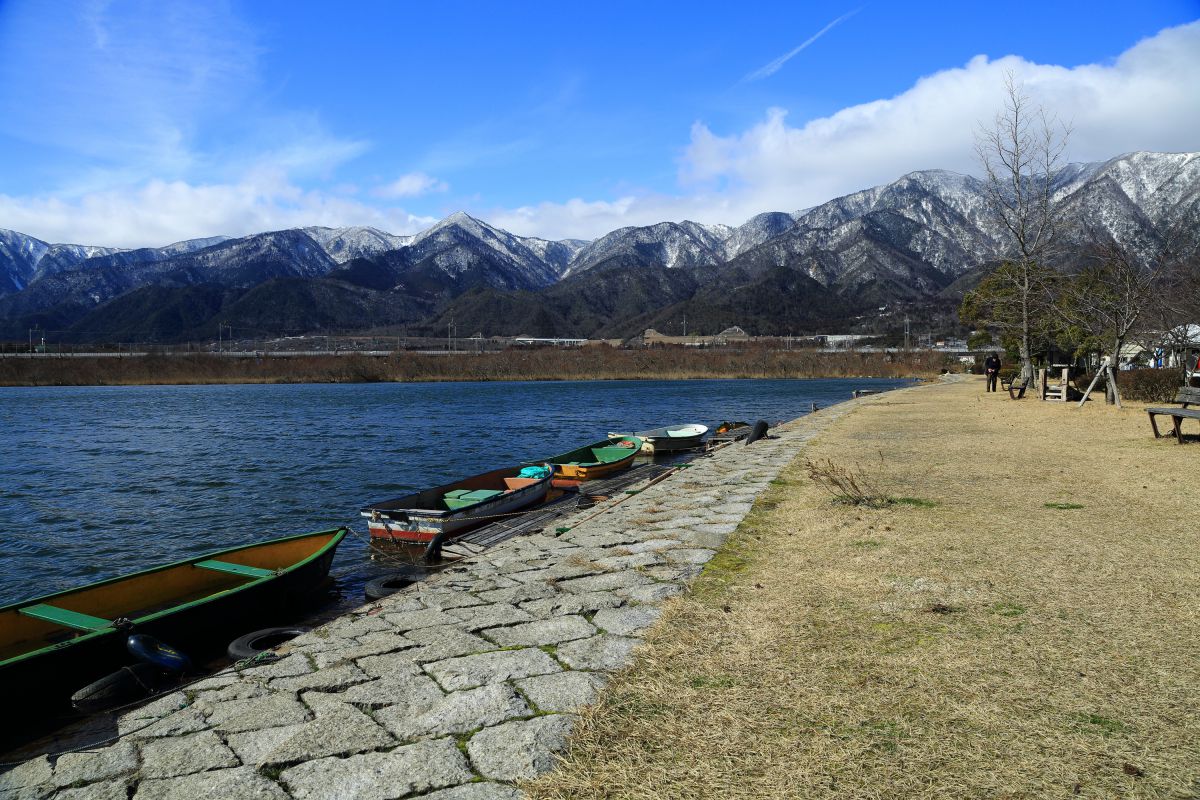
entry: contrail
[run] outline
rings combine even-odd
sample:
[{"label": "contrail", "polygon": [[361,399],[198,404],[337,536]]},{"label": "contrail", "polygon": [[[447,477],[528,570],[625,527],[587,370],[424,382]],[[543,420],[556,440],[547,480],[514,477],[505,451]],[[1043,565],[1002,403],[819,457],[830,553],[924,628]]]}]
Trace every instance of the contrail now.
[{"label": "contrail", "polygon": [[801,44],[782,56],[744,77],[741,82],[748,82],[758,80],[770,76],[779,70],[784,64],[816,41],[826,33],[840,23],[856,14],[862,8],[857,8],[837,18],[825,26],[819,31]]}]

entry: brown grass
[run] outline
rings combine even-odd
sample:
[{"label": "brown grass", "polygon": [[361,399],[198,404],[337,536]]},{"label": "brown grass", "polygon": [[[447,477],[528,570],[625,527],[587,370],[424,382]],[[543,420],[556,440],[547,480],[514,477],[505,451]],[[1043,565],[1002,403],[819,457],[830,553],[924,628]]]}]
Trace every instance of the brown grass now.
[{"label": "brown grass", "polygon": [[948,364],[942,354],[825,353],[801,350],[786,351],[749,346],[704,350],[678,347],[637,350],[591,347],[580,349],[513,349],[497,352],[450,354],[404,353],[383,357],[357,355],[247,358],[223,357],[203,354],[113,358],[0,359],[0,386],[35,385],[207,384],[220,383],[336,383],[448,381],[736,378],[879,377],[932,377]]},{"label": "brown grass", "polygon": [[534,798],[1087,797],[1196,797],[1200,792],[1200,445],[1153,441],[1143,413],[1091,404],[1085,409],[983,393],[981,379],[881,396],[833,426],[805,455],[844,463],[885,464],[877,478],[895,495],[936,502],[874,509],[836,503],[794,464],[767,494],[688,597],[671,605],[643,658],[609,688],[599,705],[585,715],[563,769],[528,786]]}]

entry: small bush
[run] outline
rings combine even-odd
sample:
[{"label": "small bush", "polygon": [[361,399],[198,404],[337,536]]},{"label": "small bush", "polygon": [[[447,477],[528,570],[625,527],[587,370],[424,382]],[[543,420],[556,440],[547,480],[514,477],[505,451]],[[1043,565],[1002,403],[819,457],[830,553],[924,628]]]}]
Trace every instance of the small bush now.
[{"label": "small bush", "polygon": [[1172,401],[1182,384],[1181,374],[1175,369],[1138,369],[1118,373],[1117,382],[1123,399],[1140,402],[1159,403]]}]

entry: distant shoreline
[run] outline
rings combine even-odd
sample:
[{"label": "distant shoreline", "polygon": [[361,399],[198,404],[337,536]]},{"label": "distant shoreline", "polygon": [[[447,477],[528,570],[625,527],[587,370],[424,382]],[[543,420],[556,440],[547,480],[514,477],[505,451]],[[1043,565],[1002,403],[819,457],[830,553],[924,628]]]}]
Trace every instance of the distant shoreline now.
[{"label": "distant shoreline", "polygon": [[487,354],[440,354],[401,353],[384,356],[350,355],[282,358],[226,357],[203,354],[176,356],[39,358],[35,359],[0,358],[0,387],[70,386],[171,385],[506,381],[750,379],[879,377],[884,378],[923,378],[936,376],[950,365],[944,355],[926,352],[894,353],[833,353],[808,350],[721,349],[717,350],[686,350],[678,348],[631,350],[591,348],[582,350],[513,350]]}]

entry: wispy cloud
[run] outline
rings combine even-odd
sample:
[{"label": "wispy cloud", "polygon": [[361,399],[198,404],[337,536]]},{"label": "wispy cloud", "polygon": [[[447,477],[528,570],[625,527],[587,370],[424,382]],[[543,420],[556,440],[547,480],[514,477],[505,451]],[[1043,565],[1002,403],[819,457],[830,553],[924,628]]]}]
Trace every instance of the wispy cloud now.
[{"label": "wispy cloud", "polygon": [[854,9],[832,21],[802,43],[787,53],[775,59],[764,66],[748,74],[743,78],[741,82],[750,82],[762,79],[774,74],[790,60],[812,44],[837,25],[855,15],[860,9]]},{"label": "wispy cloud", "polygon": [[413,172],[401,176],[396,180],[372,190],[372,194],[378,197],[387,198],[416,197],[435,192],[446,192],[449,188],[448,184],[422,172]]}]

